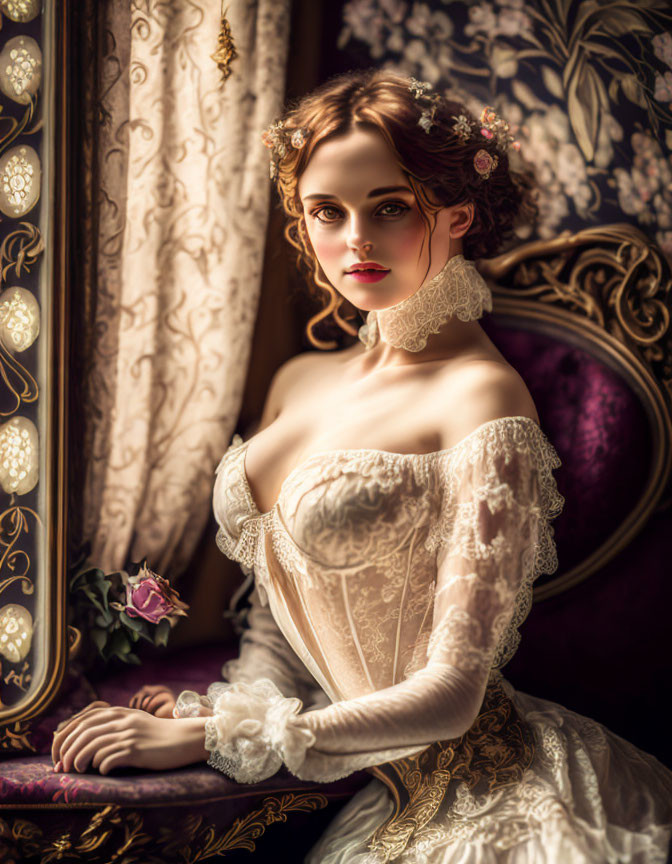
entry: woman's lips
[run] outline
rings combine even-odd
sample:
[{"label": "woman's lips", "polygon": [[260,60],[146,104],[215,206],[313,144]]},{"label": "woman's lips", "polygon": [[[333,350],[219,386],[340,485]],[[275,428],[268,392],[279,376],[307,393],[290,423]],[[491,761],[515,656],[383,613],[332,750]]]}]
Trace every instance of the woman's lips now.
[{"label": "woman's lips", "polygon": [[390,271],[389,269],[385,270],[363,269],[347,272],[346,275],[350,276],[357,281],[362,282],[371,283],[380,281],[386,277]]}]

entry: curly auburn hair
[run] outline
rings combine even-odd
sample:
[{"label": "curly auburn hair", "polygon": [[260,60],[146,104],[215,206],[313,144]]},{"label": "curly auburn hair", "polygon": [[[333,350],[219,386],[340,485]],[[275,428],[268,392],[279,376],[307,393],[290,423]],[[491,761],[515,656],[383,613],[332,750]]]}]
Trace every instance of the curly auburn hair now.
[{"label": "curly auburn hair", "polygon": [[[276,184],[287,218],[284,235],[296,250],[299,269],[328,295],[327,303],[307,324],[307,338],[317,348],[335,348],[338,344],[321,340],[312,332],[315,325],[332,314],[341,329],[354,336],[358,332],[339,312],[344,299],[325,278],[309,240],[298,184],[316,146],[328,138],[344,134],[359,125],[378,130],[393,152],[413,191],[426,229],[425,240],[430,239],[439,209],[462,203],[474,203],[474,220],[463,240],[464,257],[474,259],[490,257],[497,253],[519,219],[531,220],[537,211],[532,196],[532,176],[509,170],[508,156],[497,149],[496,141],[473,133],[466,142],[454,131],[455,118],[461,114],[475,122],[463,105],[442,97],[437,101],[431,129],[428,133],[418,124],[424,104],[413,96],[408,77],[385,70],[370,69],[338,75],[289,106],[281,119],[283,138],[288,142],[294,132],[302,129],[306,140],[300,147],[286,146],[276,156]],[[474,167],[474,156],[483,148],[499,161],[488,180],[483,180]]]}]

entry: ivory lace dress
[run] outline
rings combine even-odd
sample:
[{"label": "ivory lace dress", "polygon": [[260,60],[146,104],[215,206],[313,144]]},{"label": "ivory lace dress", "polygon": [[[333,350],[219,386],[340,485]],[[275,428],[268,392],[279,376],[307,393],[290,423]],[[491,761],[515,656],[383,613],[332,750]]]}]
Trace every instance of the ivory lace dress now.
[{"label": "ivory lace dress", "polygon": [[214,682],[205,697],[186,690],[178,698],[175,717],[207,713],[205,747],[212,752],[208,763],[240,782],[253,783],[274,774],[283,763],[300,779],[329,782],[368,767],[374,778],[344,807],[306,859],[309,864],[359,864],[391,861],[439,864],[665,862],[672,828],[672,771],[595,722],[550,702],[515,691],[499,671],[517,649],[518,627],[529,611],[533,578],[557,566],[550,519],[563,507],[552,473],[560,460],[538,425],[527,417],[506,417],[484,423],[451,449],[424,454],[402,454],[370,449],[325,451],[311,456],[288,475],[275,506],[264,514],[256,507],[245,474],[246,443],[237,435],[218,466],[213,498],[221,550],[255,575],[251,626],[242,639],[240,656],[223,667],[224,682]]}]

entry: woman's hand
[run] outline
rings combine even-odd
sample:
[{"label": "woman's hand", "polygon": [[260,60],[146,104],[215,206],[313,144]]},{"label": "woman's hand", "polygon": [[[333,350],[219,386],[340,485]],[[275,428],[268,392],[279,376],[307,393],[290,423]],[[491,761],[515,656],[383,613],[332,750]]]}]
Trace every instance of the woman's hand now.
[{"label": "woman's hand", "polygon": [[110,705],[104,702],[94,702],[68,720],[56,731],[52,747],[52,759],[56,770],[84,772],[90,766],[98,769],[101,774],[108,774],[112,769],[127,766],[152,770],[167,770],[208,759],[209,753],[204,747],[204,718],[189,718],[178,720],[159,718],[140,710]]},{"label": "woman's hand", "polygon": [[161,718],[173,718],[173,708],[176,703],[176,698],[174,693],[171,689],[164,685],[145,685],[136,692],[131,698],[129,702],[129,707],[142,710]]}]

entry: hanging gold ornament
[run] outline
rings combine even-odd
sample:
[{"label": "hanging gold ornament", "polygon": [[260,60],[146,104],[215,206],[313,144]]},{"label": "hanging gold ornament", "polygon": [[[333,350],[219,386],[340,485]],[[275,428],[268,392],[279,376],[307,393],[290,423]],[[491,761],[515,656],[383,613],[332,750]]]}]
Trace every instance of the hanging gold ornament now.
[{"label": "hanging gold ornament", "polygon": [[230,25],[226,17],[229,8],[222,10],[220,31],[218,37],[218,46],[216,52],[210,57],[215,61],[223,76],[222,83],[226,81],[231,73],[230,65],[234,59],[238,56],[235,48]]}]

